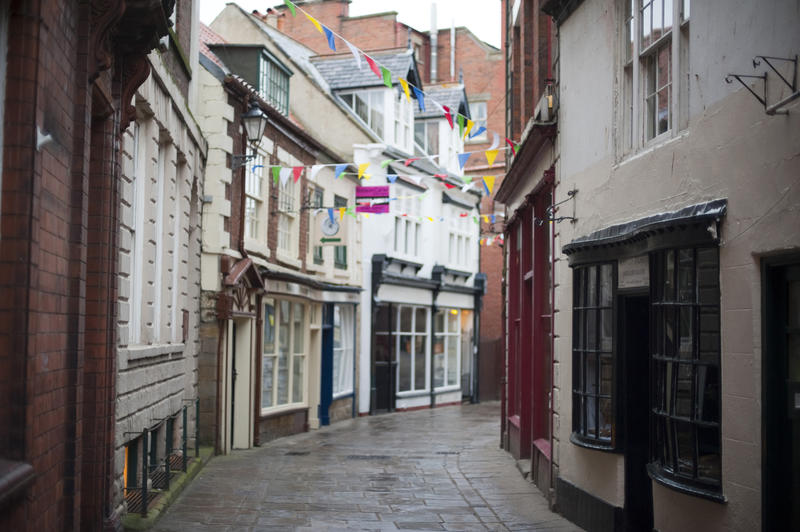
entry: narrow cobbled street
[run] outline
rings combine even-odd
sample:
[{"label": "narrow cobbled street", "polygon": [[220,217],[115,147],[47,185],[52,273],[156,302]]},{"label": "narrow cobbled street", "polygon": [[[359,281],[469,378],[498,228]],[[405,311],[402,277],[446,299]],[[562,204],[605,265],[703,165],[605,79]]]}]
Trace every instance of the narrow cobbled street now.
[{"label": "narrow cobbled street", "polygon": [[548,510],[547,503],[535,487],[522,478],[510,456],[498,448],[499,403],[487,403],[360,418],[315,431],[274,441],[259,448],[214,458],[154,528],[161,532],[293,530],[576,530],[575,526]]}]

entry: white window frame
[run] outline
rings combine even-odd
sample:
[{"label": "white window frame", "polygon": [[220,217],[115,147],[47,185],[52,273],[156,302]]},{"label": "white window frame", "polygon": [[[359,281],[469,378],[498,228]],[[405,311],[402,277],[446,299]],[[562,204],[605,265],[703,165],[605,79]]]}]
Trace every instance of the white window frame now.
[{"label": "white window frame", "polygon": [[[413,305],[393,305],[396,310],[396,322],[392,333],[394,337],[397,368],[396,375],[396,390],[399,397],[429,392],[430,386],[430,311],[428,307]],[[410,346],[410,390],[400,390],[400,370],[401,364],[400,357],[401,337],[411,337]],[[425,375],[423,388],[416,388],[415,384],[416,368],[416,337],[423,337],[423,348],[425,352]],[[402,322],[401,317],[403,309],[411,309],[411,331],[402,331],[400,327]],[[416,332],[417,309],[425,310],[425,332]]]},{"label": "white window frame", "polygon": [[295,231],[295,226],[297,219],[297,209],[296,184],[292,177],[283,184],[279,183],[278,202],[279,219],[278,220],[278,243],[277,247],[280,252],[290,256],[294,259],[297,252],[296,248],[297,238],[291,238]]},{"label": "white window frame", "polygon": [[262,209],[262,194],[263,180],[264,158],[263,154],[258,153],[251,164],[247,164],[245,179],[245,238],[255,239],[259,239],[259,220]]},{"label": "white window frame", "polygon": [[[416,120],[414,126],[414,146],[415,154],[419,156],[436,155],[440,154],[441,139],[440,136],[440,120]],[[416,135],[416,129],[418,126],[422,128],[423,132],[423,143],[422,145],[417,142]],[[436,129],[435,134],[436,144],[435,148],[431,145],[430,138],[430,133],[429,129],[434,126]]]},{"label": "white window frame", "polygon": [[413,112],[411,104],[406,99],[403,91],[398,91],[394,100],[394,137],[395,145],[409,152],[412,147],[411,128]]},{"label": "white window frame", "polygon": [[460,217],[455,210],[451,210],[450,215],[450,227],[447,251],[448,254],[446,263],[459,269],[467,269],[471,271],[473,268],[471,263],[473,242],[470,223],[472,218]]},{"label": "white window frame", "polygon": [[[437,360],[441,356],[442,363],[441,367],[443,372],[443,385],[435,386],[435,372],[434,374],[434,391],[451,390],[456,390],[460,388],[461,384],[461,313],[461,309],[447,308],[443,308],[439,310],[434,318],[434,351],[439,339],[441,339],[443,350],[441,354],[434,352],[434,372],[438,369]],[[456,360],[455,383],[451,385],[448,381],[450,367],[449,360],[449,348],[452,342],[455,342],[456,348]],[[457,330],[453,331],[449,330],[450,315],[453,315],[454,312],[456,317]],[[442,316],[443,326],[442,331],[438,331],[437,317]]]},{"label": "white window frame", "polygon": [[[333,361],[333,399],[345,397],[353,394],[354,388],[354,336],[354,323],[355,313],[352,305],[342,305],[336,304],[333,308],[334,315],[333,320],[334,334]],[[336,346],[336,328],[339,328],[339,347]],[[339,368],[338,379],[336,369],[338,363]]]},{"label": "white window frame", "polygon": [[[348,91],[339,93],[339,98],[353,113],[364,124],[384,140],[386,132],[386,112],[385,89],[368,90]],[[359,115],[357,111],[357,98],[364,102],[367,112],[366,118]],[[379,113],[377,117],[372,114]]]},{"label": "white window frame", "polygon": [[[474,123],[473,128],[473,132],[476,131],[481,127],[487,128],[488,114],[488,101],[476,101],[469,103],[471,119]],[[472,138],[468,134],[467,137],[466,142],[471,143],[480,143],[488,141],[488,129]],[[482,109],[482,113],[478,111]]]},{"label": "white window frame", "polygon": [[[310,205],[313,208],[320,209],[324,207],[324,202],[325,192],[323,188],[316,184],[308,185],[308,194]],[[310,262],[318,266],[323,266],[325,262],[324,254],[324,246],[315,246],[309,246],[309,250],[311,257]],[[311,210],[312,214],[318,211]],[[313,216],[310,221],[313,223]]]},{"label": "white window frame", "polygon": [[[307,406],[308,398],[308,374],[309,330],[310,308],[306,303],[300,300],[285,298],[265,298],[263,305],[264,317],[264,331],[261,349],[262,378],[259,402],[261,414],[265,415],[286,410]],[[284,305],[288,305],[289,318],[288,325],[288,333],[287,382],[286,394],[287,402],[278,404],[281,320],[285,311]],[[303,318],[301,322],[302,346],[297,347],[297,337],[294,326],[295,310],[296,306],[303,309]],[[296,389],[295,374],[294,368],[297,363],[301,364],[302,398],[298,401],[294,399]],[[272,382],[271,393],[271,405],[265,407],[263,402],[264,384],[266,378],[271,378]],[[267,375],[265,368],[265,362],[268,357],[272,359],[272,375]],[[272,327],[272,349],[267,343],[268,327]],[[271,305],[273,309],[272,321],[267,310]]]},{"label": "white window frame", "polygon": [[284,115],[288,116],[289,108],[290,73],[273,57],[265,51],[262,51],[259,63],[259,83],[258,92],[262,97],[266,101],[277,110]]},{"label": "white window frame", "polygon": [[145,191],[147,187],[147,180],[143,168],[142,160],[145,156],[146,150],[142,140],[144,125],[136,121],[133,125],[131,132],[132,136],[132,170],[131,181],[132,185],[131,198],[131,254],[129,280],[130,282],[128,340],[128,345],[137,345],[141,343],[142,328],[141,324],[142,308],[143,272],[144,222]]},{"label": "white window frame", "polygon": [[164,247],[165,240],[164,227],[164,212],[165,208],[164,201],[167,193],[165,172],[168,143],[159,142],[157,153],[157,166],[155,187],[156,197],[155,244],[155,260],[153,268],[153,301],[152,341],[160,344],[161,338],[162,294],[163,285]]},{"label": "white window frame", "polygon": [[392,203],[391,208],[394,212],[395,220],[393,232],[393,256],[416,259],[420,256],[421,250],[422,227],[419,217],[419,199],[410,197],[413,193],[402,187],[395,187],[392,196],[400,198]]}]

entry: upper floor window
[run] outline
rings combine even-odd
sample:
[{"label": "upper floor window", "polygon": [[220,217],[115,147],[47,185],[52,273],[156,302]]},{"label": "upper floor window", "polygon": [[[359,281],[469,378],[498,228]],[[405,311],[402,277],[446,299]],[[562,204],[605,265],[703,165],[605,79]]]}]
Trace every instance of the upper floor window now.
[{"label": "upper floor window", "polygon": [[448,264],[455,266],[470,268],[471,254],[472,240],[470,231],[471,227],[471,219],[459,217],[456,214],[451,220],[450,225],[448,253]]},{"label": "upper floor window", "polygon": [[411,137],[412,107],[406,99],[404,93],[400,91],[394,101],[395,125],[395,144],[404,149],[408,149],[411,142]]},{"label": "upper floor window", "polygon": [[293,179],[288,179],[284,184],[279,184],[278,205],[279,214],[278,225],[278,249],[289,253],[293,252],[297,239],[292,237],[296,216],[296,184]]},{"label": "upper floor window", "polygon": [[259,226],[258,221],[261,202],[262,173],[264,161],[263,155],[259,154],[255,157],[252,163],[247,165],[245,183],[245,236],[249,238],[258,238],[258,232]]},{"label": "upper floor window", "polygon": [[[481,127],[486,128],[487,126],[487,102],[473,102],[469,103],[471,119],[473,120],[474,124],[472,131],[478,131]],[[471,142],[482,142],[487,140],[488,136],[487,130],[477,135],[469,139]]]},{"label": "upper floor window", "polygon": [[397,192],[399,199],[391,203],[395,216],[393,242],[394,253],[403,256],[415,257],[419,255],[421,251],[422,226],[419,220],[419,199],[408,196],[406,191],[404,193],[402,188]]},{"label": "upper floor window", "polygon": [[414,122],[414,142],[415,154],[419,156],[435,155],[439,154],[439,120],[419,120]]},{"label": "upper floor window", "polygon": [[289,111],[289,80],[290,72],[270,56],[266,53],[262,53],[259,65],[259,84],[258,91],[261,96],[276,109],[284,115],[288,115]]},{"label": "upper floor window", "polygon": [[376,133],[378,137],[383,138],[384,132],[384,90],[372,90],[370,91],[360,91],[340,94],[341,99],[346,105],[352,109],[355,113],[370,129]]}]

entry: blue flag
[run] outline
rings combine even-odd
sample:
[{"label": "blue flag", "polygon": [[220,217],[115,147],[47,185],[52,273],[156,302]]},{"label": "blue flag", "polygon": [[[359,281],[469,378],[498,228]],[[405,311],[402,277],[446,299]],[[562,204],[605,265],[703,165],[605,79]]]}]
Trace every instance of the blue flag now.
[{"label": "blue flag", "polygon": [[328,215],[331,222],[334,223],[335,221],[334,216],[334,212],[333,208],[328,208]]},{"label": "blue flag", "polygon": [[425,110],[424,98],[424,94],[421,90],[414,86],[411,86],[419,105],[420,111],[424,112]]},{"label": "blue flag", "polygon": [[486,131],[486,128],[482,126],[481,126],[473,133],[469,135],[470,140],[471,139],[481,134]]},{"label": "blue flag", "polygon": [[467,161],[470,157],[472,153],[461,153],[457,155],[459,163],[461,169],[463,169]]},{"label": "blue flag", "polygon": [[335,168],[335,177],[338,179],[347,167],[349,165],[345,164],[337,164]]},{"label": "blue flag", "polygon": [[386,179],[391,183],[395,183],[397,179],[398,176],[393,174],[387,174]]},{"label": "blue flag", "polygon": [[336,51],[333,32],[327,27],[323,25],[323,30],[328,41],[328,44],[331,49],[331,50]]}]

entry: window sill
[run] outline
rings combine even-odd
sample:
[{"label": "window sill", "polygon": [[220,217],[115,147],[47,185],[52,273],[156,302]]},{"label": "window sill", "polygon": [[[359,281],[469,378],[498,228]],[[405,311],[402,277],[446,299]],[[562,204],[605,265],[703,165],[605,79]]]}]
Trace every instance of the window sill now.
[{"label": "window sill", "polygon": [[708,488],[685,484],[662,471],[659,466],[654,463],[647,463],[647,470],[648,476],[654,481],[666,487],[687,495],[703,498],[718,503],[723,504],[727,504],[727,499],[721,492]]},{"label": "window sill", "polygon": [[7,501],[13,497],[20,494],[25,488],[31,484],[36,475],[32,465],[24,462],[14,461],[0,458],[0,507]]},{"label": "window sill", "polygon": [[299,270],[302,266],[302,261],[296,258],[292,258],[289,252],[278,250],[276,253],[276,260],[281,263],[285,264],[287,266],[292,267]]},{"label": "window sill", "polygon": [[308,408],[305,404],[293,403],[294,404],[284,405],[277,407],[270,407],[270,409],[262,409],[260,416],[262,420],[284,415],[302,412],[308,410]]},{"label": "window sill", "polygon": [[430,392],[427,390],[416,390],[412,391],[397,392],[395,397],[405,399],[430,395]]},{"label": "window sill", "polygon": [[338,394],[333,394],[332,396],[332,400],[336,401],[337,400],[343,399],[350,398],[354,395],[352,390],[348,390],[350,391],[341,392]]},{"label": "window sill", "polygon": [[600,440],[588,440],[572,431],[570,438],[571,443],[580,447],[604,452],[615,453],[622,452],[618,448],[614,446],[612,442],[605,443]]},{"label": "window sill", "polygon": [[183,354],[185,348],[185,344],[182,343],[178,344],[145,345],[131,346],[125,349],[120,349],[120,353],[130,361],[154,357],[164,355],[168,355]]},{"label": "window sill", "polygon": [[460,391],[460,386],[461,385],[458,384],[454,385],[449,385],[445,387],[438,387],[434,388],[434,394],[438,395],[452,392],[456,391]]}]

